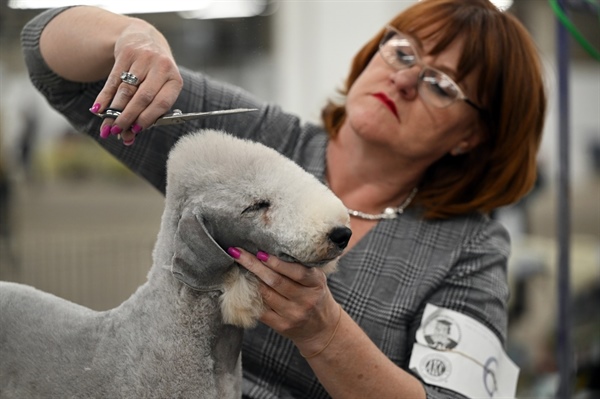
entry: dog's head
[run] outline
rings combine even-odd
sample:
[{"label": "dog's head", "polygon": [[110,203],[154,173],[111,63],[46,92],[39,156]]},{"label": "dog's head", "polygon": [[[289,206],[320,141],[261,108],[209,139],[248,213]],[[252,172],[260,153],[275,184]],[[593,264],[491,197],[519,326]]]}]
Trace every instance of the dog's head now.
[{"label": "dog's head", "polygon": [[349,217],[343,204],[327,187],[292,161],[266,146],[214,131],[204,131],[183,137],[176,145],[170,155],[168,165],[167,206],[175,207],[179,216],[175,241],[175,259],[180,265],[173,268],[188,285],[199,284],[205,288],[215,287],[233,261],[224,251],[230,247],[239,247],[253,253],[264,251],[286,261],[297,262],[310,267],[322,267],[331,271],[350,239]]}]

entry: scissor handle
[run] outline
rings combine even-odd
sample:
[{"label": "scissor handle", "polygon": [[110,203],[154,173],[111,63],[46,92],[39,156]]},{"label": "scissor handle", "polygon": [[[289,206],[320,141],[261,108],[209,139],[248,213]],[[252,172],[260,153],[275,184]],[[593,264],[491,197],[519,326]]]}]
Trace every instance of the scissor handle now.
[{"label": "scissor handle", "polygon": [[[95,114],[102,119],[111,118],[115,119],[122,114],[122,110],[115,108],[107,108],[104,113],[101,113]],[[183,115],[182,111],[178,109],[176,109],[158,118],[161,119],[167,117],[175,117]]]},{"label": "scissor handle", "polygon": [[95,114],[99,117],[103,119],[109,118],[114,119],[121,115],[122,111],[122,110],[115,108],[108,108],[103,112],[105,113],[101,113]]}]

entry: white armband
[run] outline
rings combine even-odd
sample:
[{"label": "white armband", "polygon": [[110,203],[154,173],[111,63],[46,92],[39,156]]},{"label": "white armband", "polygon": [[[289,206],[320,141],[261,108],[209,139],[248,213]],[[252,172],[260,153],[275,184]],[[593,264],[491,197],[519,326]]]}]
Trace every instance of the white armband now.
[{"label": "white armband", "polygon": [[491,330],[476,320],[458,312],[428,304],[425,309],[420,327],[417,331],[409,366],[411,370],[417,374],[428,384],[445,388],[457,392],[470,398],[515,398],[519,369],[506,354],[499,340]]}]

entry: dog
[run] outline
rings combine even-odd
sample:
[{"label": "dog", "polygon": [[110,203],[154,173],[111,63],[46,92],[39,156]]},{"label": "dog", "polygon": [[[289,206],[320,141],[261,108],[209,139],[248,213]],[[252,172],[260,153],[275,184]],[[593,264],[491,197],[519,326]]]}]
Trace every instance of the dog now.
[{"label": "dog", "polygon": [[286,261],[296,262],[332,273],[351,236],[347,209],[328,188],[299,166],[271,148],[215,130],[205,130],[183,136],[168,154],[165,206],[147,280],[131,297],[114,309],[98,312],[23,284],[0,282],[0,398],[42,397],[47,398],[239,398],[241,394],[241,346],[244,329],[255,325],[264,309],[256,277],[237,264],[225,251],[230,247],[241,247],[253,253],[264,251]]}]

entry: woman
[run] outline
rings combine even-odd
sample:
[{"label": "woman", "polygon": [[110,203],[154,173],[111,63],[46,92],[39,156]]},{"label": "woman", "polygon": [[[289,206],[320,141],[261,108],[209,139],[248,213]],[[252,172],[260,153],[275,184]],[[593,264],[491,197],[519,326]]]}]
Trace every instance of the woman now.
[{"label": "woman", "polygon": [[[96,138],[103,146],[164,193],[166,160],[170,147],[183,134],[201,128],[215,128],[262,142],[286,155],[328,184],[350,210],[353,237],[336,273],[327,280],[320,271],[285,262],[261,252],[254,256],[240,248],[229,248],[230,255],[262,280],[261,290],[267,309],[258,328],[247,332],[243,350],[244,396],[256,398],[326,397],[431,398],[463,397],[469,392],[464,383],[425,377],[421,368],[409,365],[427,304],[458,313],[456,319],[481,322],[482,330],[503,344],[506,339],[508,290],[506,276],[510,240],[504,228],[486,215],[495,208],[517,201],[530,190],[535,178],[535,160],[543,125],[546,101],[536,46],[516,18],[500,12],[487,0],[423,0],[398,15],[356,54],[346,81],[343,104],[330,103],[323,111],[323,126],[305,124],[275,106],[262,103],[241,90],[177,66],[162,34],[145,22],[87,6],[47,11],[29,23],[23,31],[23,47],[32,82],[77,128]],[[258,112],[209,119],[145,131],[160,116],[171,109],[205,111],[240,107],[259,108]],[[124,110],[118,118],[102,120],[89,113],[101,113],[109,107]],[[451,336],[443,342],[449,350],[459,336]],[[490,376],[490,366],[481,364],[482,375]],[[470,380],[456,367],[453,375]],[[498,387],[485,383],[490,396]],[[449,364],[437,366],[436,371],[447,372]],[[109,137],[120,133],[122,141]]]}]

